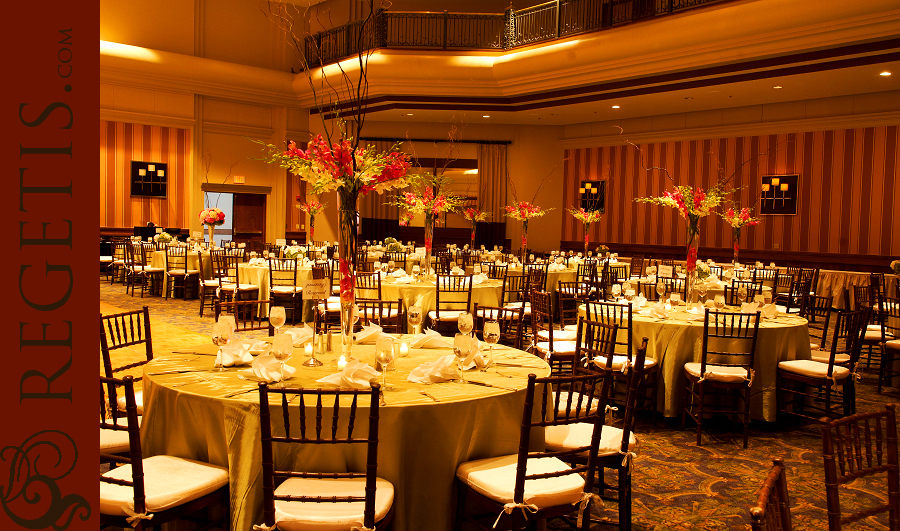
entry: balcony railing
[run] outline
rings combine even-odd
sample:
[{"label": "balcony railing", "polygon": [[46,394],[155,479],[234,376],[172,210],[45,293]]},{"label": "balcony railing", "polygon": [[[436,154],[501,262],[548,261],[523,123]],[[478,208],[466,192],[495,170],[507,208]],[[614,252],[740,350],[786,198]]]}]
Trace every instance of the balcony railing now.
[{"label": "balcony railing", "polygon": [[332,63],[364,51],[382,48],[456,49],[461,50],[504,50],[607,28],[622,24],[665,15],[704,5],[723,2],[729,0],[555,0],[520,10],[509,9],[503,14],[429,13],[377,11],[365,26],[359,21],[318,33],[305,39],[305,58],[310,67]]}]

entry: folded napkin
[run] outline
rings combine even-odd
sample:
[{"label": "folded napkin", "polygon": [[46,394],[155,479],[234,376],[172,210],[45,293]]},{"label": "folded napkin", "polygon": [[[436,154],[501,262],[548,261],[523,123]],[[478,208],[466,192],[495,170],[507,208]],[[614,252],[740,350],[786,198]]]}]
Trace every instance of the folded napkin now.
[{"label": "folded napkin", "polygon": [[362,344],[375,344],[379,336],[382,336],[382,327],[376,324],[371,324],[364,327],[358,332],[354,336],[357,343]]},{"label": "folded napkin", "polygon": [[452,339],[442,337],[436,330],[425,330],[424,334],[416,334],[410,341],[410,348],[450,348]]},{"label": "folded napkin", "polygon": [[457,266],[452,268],[450,274],[453,275],[462,275],[464,274],[464,270]]},{"label": "folded napkin", "polygon": [[358,389],[362,389],[371,387],[370,381],[382,375],[369,365],[356,359],[351,359],[347,364],[343,371],[321,378],[316,382],[341,387],[348,387]]},{"label": "folded napkin", "polygon": [[399,278],[407,276],[407,274],[405,270],[399,268],[394,271],[389,274],[395,278]]},{"label": "folded napkin", "polygon": [[395,282],[399,284],[408,284],[414,281],[414,278],[411,276],[403,276],[396,278]]},{"label": "folded napkin", "polygon": [[488,281],[488,277],[486,275],[479,273],[480,274],[473,275],[472,278],[472,283],[476,285]]},{"label": "folded napkin", "polygon": [[559,264],[555,263],[551,263],[548,267],[548,272],[554,272],[559,271],[565,269],[564,267]]},{"label": "folded napkin", "polygon": [[282,375],[282,363],[273,356],[269,354],[265,354],[254,358],[249,372],[257,379],[261,381],[265,381],[270,383],[277,382],[290,378],[296,371],[296,369],[285,364],[283,368],[284,371]]},{"label": "folded napkin", "polygon": [[657,303],[647,309],[643,310],[639,312],[640,315],[647,316],[659,319],[663,319],[668,317],[672,310],[667,310],[663,304]]},{"label": "folded napkin", "polygon": [[755,314],[758,308],[758,302],[751,302],[749,303],[742,303],[741,309],[741,313],[750,314]]},{"label": "folded napkin", "polygon": [[642,294],[638,294],[633,300],[632,303],[633,307],[639,309],[643,308],[646,305],[647,301],[646,297]]},{"label": "folded napkin", "polygon": [[701,320],[705,319],[705,310],[702,303],[698,302],[690,305],[688,309],[684,312],[689,315],[688,320]]},{"label": "folded napkin", "polygon": [[718,286],[719,279],[718,279],[717,275],[711,273],[703,282],[707,284],[707,286],[714,287]]},{"label": "folded napkin", "polygon": [[477,369],[481,369],[490,364],[490,361],[484,355],[481,342],[476,337],[472,337],[472,346],[469,354],[463,362],[462,366],[464,370]]},{"label": "folded napkin", "polygon": [[651,284],[656,284],[657,278],[655,274],[652,273],[647,275],[647,282]]},{"label": "folded napkin", "polygon": [[261,340],[257,340],[253,342],[245,342],[244,344],[245,348],[249,351],[251,355],[267,354],[271,347],[271,344],[265,341]]},{"label": "folded napkin", "polygon": [[288,334],[292,339],[293,346],[300,346],[314,337],[314,332],[312,328],[307,325],[306,326],[291,328],[286,330],[282,333]]},{"label": "folded napkin", "polygon": [[439,358],[432,362],[427,362],[412,370],[408,377],[408,381],[416,383],[435,383],[458,379],[460,375],[457,366],[456,358],[452,353]]},{"label": "folded napkin", "polygon": [[762,316],[766,318],[776,318],[778,313],[776,307],[774,303],[771,304],[763,305],[760,309]]},{"label": "folded napkin", "polygon": [[218,349],[214,367],[229,367],[247,364],[253,362],[253,357],[242,341],[238,340],[232,340],[232,341]]}]

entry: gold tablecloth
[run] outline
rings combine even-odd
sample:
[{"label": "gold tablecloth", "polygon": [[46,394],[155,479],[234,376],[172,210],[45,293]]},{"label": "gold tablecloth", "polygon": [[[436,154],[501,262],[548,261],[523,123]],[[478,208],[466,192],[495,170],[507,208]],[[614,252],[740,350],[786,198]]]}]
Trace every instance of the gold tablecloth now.
[{"label": "gold tablecloth", "polygon": [[[688,320],[690,314],[678,312],[664,320],[633,314],[632,335],[634,348],[639,347],[643,337],[648,337],[647,356],[661,361],[657,410],[669,417],[680,416],[686,380],[683,373],[684,363],[701,361],[704,320]],[[809,343],[808,321],[804,318],[782,314],[774,319],[763,319],[760,323],[754,360],[755,373],[751,393],[751,417],[775,422],[777,413],[776,390],[777,363],[781,361],[812,358]],[[584,306],[579,308],[579,315],[584,316]]]},{"label": "gold tablecloth", "polygon": [[[435,299],[436,286],[435,282],[416,282],[405,284],[393,282],[382,282],[382,300],[402,300],[404,308],[412,306],[420,306],[424,316],[435,308]],[[475,304],[491,306],[500,306],[502,294],[502,281],[496,280],[488,280],[480,284],[473,285],[471,302],[473,308]],[[464,301],[465,294],[452,293],[445,295],[457,297],[462,296]],[[460,300],[458,297],[446,300]]]},{"label": "gold tablecloth", "polygon": [[[820,269],[816,294],[820,296],[833,297],[833,307],[837,309],[845,309],[844,290],[849,290],[850,305],[853,306],[853,286],[869,286],[870,273],[860,272],[840,271]],[[900,275],[885,274],[885,295],[896,296]]]},{"label": "gold tablecloth", "polygon": [[[380,409],[378,475],[395,485],[395,530],[449,530],[456,509],[452,501],[455,471],[460,462],[517,452],[527,374],[534,373],[540,377],[549,375],[549,365],[531,355],[502,346],[494,351],[496,361],[529,366],[466,372],[466,378],[518,389],[511,390],[450,382],[427,385],[405,381],[411,369],[450,353],[451,349],[411,349],[409,357],[395,359],[396,370],[387,372],[387,383],[399,390],[386,392],[386,405]],[[233,531],[245,531],[262,522],[262,474],[257,383],[237,378],[241,368],[213,369],[215,346],[205,344],[161,356],[144,366],[144,414],[141,428],[142,444],[146,456],[166,454],[225,466],[229,468],[231,523]],[[365,448],[349,451],[346,447],[294,448],[295,453],[276,452],[277,464],[326,471],[364,470]],[[316,380],[338,371],[333,351],[320,357],[325,365],[314,369],[299,365],[306,359],[299,348],[287,363],[299,369],[287,383],[293,387],[318,387]],[[356,358],[371,362],[374,358],[374,345],[358,345],[353,348]],[[367,412],[357,411],[358,428],[365,434]],[[159,375],[153,373],[177,369],[206,371]],[[422,389],[441,401],[437,402],[418,393]],[[250,391],[227,399],[224,395],[243,390]]]}]

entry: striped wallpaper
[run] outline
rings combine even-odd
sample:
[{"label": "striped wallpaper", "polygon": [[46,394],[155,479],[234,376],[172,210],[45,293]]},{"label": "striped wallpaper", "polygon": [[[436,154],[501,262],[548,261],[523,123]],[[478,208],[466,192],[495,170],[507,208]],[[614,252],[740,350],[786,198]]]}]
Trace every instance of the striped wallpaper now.
[{"label": "striped wallpaper", "polygon": [[[190,183],[191,153],[191,131],[184,129],[134,124],[100,120],[100,227],[131,227],[152,222],[157,226],[187,228],[193,220],[190,216],[187,191]],[[130,169],[132,160],[167,163],[167,198],[132,197],[130,193]]]},{"label": "striped wallpaper", "polygon": [[[299,176],[293,175],[288,171],[284,169],[284,174],[287,181],[285,232],[304,231],[308,231],[308,227],[297,229],[297,225],[305,226],[307,222],[306,215],[298,206],[306,201],[306,184]],[[302,197],[300,201],[296,199],[298,196]]]},{"label": "striped wallpaper", "polygon": [[[806,252],[876,255],[900,255],[900,216],[896,212],[900,204],[900,126],[864,128],[772,135],[641,144],[638,149],[629,145],[566,150],[564,190],[564,208],[577,205],[580,180],[607,179],[606,212],[602,220],[591,227],[591,242],[666,245],[686,245],[686,225],[673,208],[634,202],[635,197],[657,196],[672,186],[663,171],[645,168],[666,168],[676,184],[699,185],[706,188],[715,183],[718,174],[734,176],[733,186],[742,188],[734,197],[740,199],[740,206],[752,205],[757,214],[760,177],[764,175],[800,174],[799,212],[792,216],[763,216],[759,226],[743,228],[740,248],[751,250],[780,250]],[[701,247],[727,247],[731,246],[731,228],[718,215],[701,219]],[[584,240],[582,225],[567,213],[563,215],[562,241]]]}]

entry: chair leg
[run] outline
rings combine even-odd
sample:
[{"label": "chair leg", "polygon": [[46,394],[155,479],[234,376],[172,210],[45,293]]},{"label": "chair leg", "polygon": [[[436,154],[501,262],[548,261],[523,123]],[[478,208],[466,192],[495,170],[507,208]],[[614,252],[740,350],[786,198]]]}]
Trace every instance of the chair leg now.
[{"label": "chair leg", "polygon": [[696,419],[697,423],[696,442],[698,448],[702,443],[702,425],[704,417],[704,402],[705,404],[704,386],[702,382],[697,385],[699,386],[697,400],[697,415]]},{"label": "chair leg", "polygon": [[750,410],[750,390],[749,386],[745,390],[743,394],[744,402],[743,425],[743,447],[744,449],[748,448],[749,434]]}]

